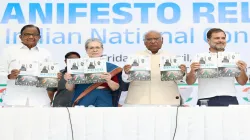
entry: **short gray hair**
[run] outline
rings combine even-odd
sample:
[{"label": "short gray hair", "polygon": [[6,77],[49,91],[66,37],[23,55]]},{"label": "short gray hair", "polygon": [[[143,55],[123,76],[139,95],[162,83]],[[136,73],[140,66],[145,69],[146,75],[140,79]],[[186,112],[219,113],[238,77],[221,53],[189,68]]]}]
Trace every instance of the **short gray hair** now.
[{"label": "short gray hair", "polygon": [[102,48],[103,48],[103,44],[101,40],[97,38],[92,38],[88,39],[85,43],[85,49],[89,48],[88,47],[88,44],[92,42],[96,42],[100,43]]},{"label": "short gray hair", "polygon": [[152,33],[156,33],[160,34],[160,38],[162,38],[162,36],[161,32],[155,30],[151,30],[147,32],[146,32],[143,37],[144,42],[146,38],[146,37],[148,34],[154,32]]}]

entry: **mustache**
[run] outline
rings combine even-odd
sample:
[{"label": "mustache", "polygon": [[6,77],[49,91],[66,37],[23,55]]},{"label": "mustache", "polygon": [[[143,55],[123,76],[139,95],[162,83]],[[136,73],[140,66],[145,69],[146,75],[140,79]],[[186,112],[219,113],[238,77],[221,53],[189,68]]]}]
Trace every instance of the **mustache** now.
[{"label": "mustache", "polygon": [[218,44],[226,44],[223,42],[217,42],[219,43],[215,43]]},{"label": "mustache", "polygon": [[222,48],[214,48],[218,51],[224,51],[226,49]]}]

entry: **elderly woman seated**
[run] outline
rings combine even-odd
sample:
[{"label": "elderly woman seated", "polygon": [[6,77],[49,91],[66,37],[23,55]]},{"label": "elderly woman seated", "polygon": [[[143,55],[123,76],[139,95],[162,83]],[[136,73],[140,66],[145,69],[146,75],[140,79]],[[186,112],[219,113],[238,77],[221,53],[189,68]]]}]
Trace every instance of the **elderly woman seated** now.
[{"label": "elderly woman seated", "polygon": [[[113,92],[119,89],[119,80],[118,75],[122,73],[122,68],[108,62],[106,64],[107,68],[107,72],[100,75],[102,76],[99,76],[107,82],[102,83],[86,84],[75,84],[77,85],[66,83],[66,87],[67,89],[72,91],[74,90],[73,102],[73,106],[76,105],[82,105],[88,107],[88,106],[103,107],[111,107],[113,106],[112,101],[112,92]],[[101,57],[103,52],[103,46],[102,42],[98,39],[88,39],[85,44],[85,48],[88,55],[91,58]],[[72,78],[71,74],[67,73],[64,75],[64,79],[67,81]]]}]

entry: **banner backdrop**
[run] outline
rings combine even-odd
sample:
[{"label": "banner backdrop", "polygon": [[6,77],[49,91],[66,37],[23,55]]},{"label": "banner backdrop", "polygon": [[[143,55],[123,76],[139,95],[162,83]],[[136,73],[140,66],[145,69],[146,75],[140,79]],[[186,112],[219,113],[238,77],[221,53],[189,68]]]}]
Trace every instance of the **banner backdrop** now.
[{"label": "banner backdrop", "polygon": [[54,61],[59,62],[62,69],[64,66],[64,55],[70,51],[78,51],[83,57],[85,54],[84,42],[89,38],[98,38],[102,40],[104,44],[104,52],[110,62],[122,66],[126,63],[128,55],[140,50],[144,50],[143,37],[145,32],[152,30],[156,30],[162,33],[164,40],[163,49],[175,54],[181,55],[187,66],[189,66],[194,54],[202,52],[208,52],[209,45],[206,42],[206,34],[209,29],[214,27],[221,28],[226,31],[227,37],[227,43],[226,51],[235,51],[241,53],[241,59],[250,64],[249,52],[250,42],[250,32],[249,28],[250,18],[250,2],[243,0],[221,0],[217,1],[213,0],[186,1],[180,0],[160,1],[154,2],[150,0],[112,0],[108,1],[96,0],[88,0],[84,1],[80,0],[60,0],[62,1],[46,0],[42,1],[38,0],[26,1],[28,0],[9,0],[0,2],[0,52],[6,47],[20,43],[19,37],[19,33],[22,27],[26,24],[34,24],[40,27],[42,37],[38,45],[47,49],[53,54]]}]

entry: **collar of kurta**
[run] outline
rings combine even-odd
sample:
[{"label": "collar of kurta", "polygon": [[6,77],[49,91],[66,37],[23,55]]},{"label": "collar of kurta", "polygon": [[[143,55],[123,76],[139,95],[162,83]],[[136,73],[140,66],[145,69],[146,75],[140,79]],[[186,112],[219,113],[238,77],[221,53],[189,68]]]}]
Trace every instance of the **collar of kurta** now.
[{"label": "collar of kurta", "polygon": [[[36,46],[32,48],[29,50],[34,50],[39,51],[39,47]],[[19,48],[22,49],[29,49],[27,46],[23,45]]]}]

